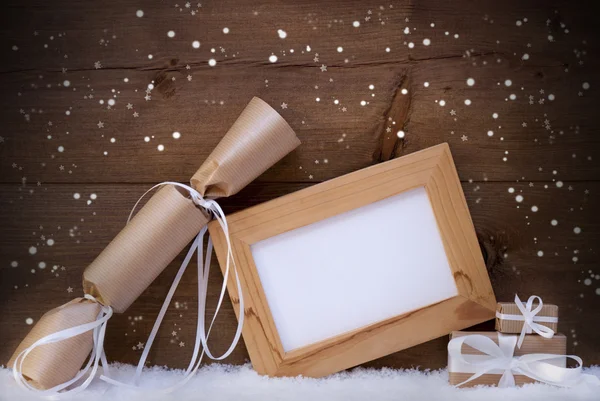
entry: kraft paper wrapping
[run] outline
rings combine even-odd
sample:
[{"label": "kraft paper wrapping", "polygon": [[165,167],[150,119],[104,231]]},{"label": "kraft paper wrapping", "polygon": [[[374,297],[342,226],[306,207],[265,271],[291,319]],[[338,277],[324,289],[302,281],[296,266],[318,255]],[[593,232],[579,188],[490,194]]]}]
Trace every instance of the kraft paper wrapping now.
[{"label": "kraft paper wrapping", "polygon": [[[89,266],[85,270],[83,276],[83,287],[85,292],[93,296],[104,305],[112,307],[115,312],[123,313],[209,221],[209,216],[192,202],[187,193],[172,185],[167,185],[155,193],[146,204]],[[300,142],[292,129],[282,117],[264,101],[255,97],[250,102],[234,124],[191,179],[191,186],[205,197],[211,199],[233,195],[298,146]],[[74,378],[93,348],[92,332],[87,333],[56,343],[41,346],[32,351],[23,363],[23,373],[36,388],[47,389]],[[78,298],[45,314],[20,344],[7,365],[11,368],[18,354],[43,336],[71,327],[95,321],[100,309],[98,303],[82,298]]]},{"label": "kraft paper wrapping", "polygon": [[[534,334],[526,335],[521,348],[515,347],[514,356],[519,356],[529,354],[547,354],[566,355],[567,347],[566,335],[560,334],[555,334],[552,339],[547,339],[541,336]],[[448,364],[449,384],[454,385],[459,384],[473,376],[473,372],[459,372],[458,366],[454,366],[452,359],[449,357]],[[502,372],[496,374],[485,374],[460,387],[471,387],[479,385],[485,385],[496,386],[500,380]],[[477,334],[486,336],[498,343],[498,332],[474,332],[456,331],[451,333],[450,339],[468,335]],[[519,374],[514,374],[515,382],[518,386],[528,383],[533,383],[535,380],[527,376]],[[477,355],[482,355],[482,353],[467,345],[463,345],[462,350],[462,354]],[[562,367],[566,367],[566,358],[556,358],[555,364]]]},{"label": "kraft paper wrapping", "polygon": [[187,193],[182,193],[177,186],[168,185],[160,189],[85,270],[83,274],[83,287],[85,292],[95,297],[99,302],[112,307],[115,312],[123,313],[193,238],[204,225],[209,221],[209,217],[189,199]]},{"label": "kraft paper wrapping", "polygon": [[[521,333],[524,323],[524,321],[501,319],[496,316],[495,325],[495,329],[499,332],[509,334],[517,334]],[[503,314],[518,315],[522,314],[515,303],[507,302],[498,302],[497,307],[497,311]],[[536,315],[536,317],[558,317],[558,306],[544,303],[541,310]],[[557,322],[548,323],[550,322],[535,322],[551,329],[556,333],[558,324]],[[533,310],[539,305],[537,304],[533,304]]]},{"label": "kraft paper wrapping", "polygon": [[[23,364],[26,368],[26,376],[31,379],[33,385],[49,388],[73,378],[85,361],[92,349],[93,341],[91,333],[84,333],[68,340],[40,346],[30,353]],[[22,351],[30,346],[39,339],[45,336],[69,327],[85,324],[95,320],[101,309],[97,303],[83,298],[77,298],[45,313],[18,347],[7,366],[12,366],[13,361]],[[76,369],[68,369],[67,366],[76,366]],[[81,351],[87,349],[87,354]],[[47,357],[52,354],[52,358]],[[62,369],[56,367],[66,367]]]}]

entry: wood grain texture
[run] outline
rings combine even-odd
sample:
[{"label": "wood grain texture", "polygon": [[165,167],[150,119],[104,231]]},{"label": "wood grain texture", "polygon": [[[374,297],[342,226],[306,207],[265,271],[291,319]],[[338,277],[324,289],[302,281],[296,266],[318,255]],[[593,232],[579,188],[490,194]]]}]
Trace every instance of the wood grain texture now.
[{"label": "wood grain texture", "polygon": [[[228,232],[244,298],[244,311],[240,310],[239,295],[236,278],[231,273],[227,285],[237,316],[244,312],[244,337],[254,369],[259,373],[274,376],[297,376],[322,377],[398,351],[473,325],[487,321],[494,316],[496,301],[481,253],[456,170],[447,144],[441,144],[398,159],[357,171],[230,215],[228,219]],[[286,352],[283,348],[251,250],[252,244],[362,207],[411,190],[422,186],[427,193],[457,290],[456,296],[418,309]],[[208,225],[223,274],[228,266],[229,251],[225,232],[218,222],[213,221]],[[402,264],[390,264],[390,268],[400,268]]]},{"label": "wood grain texture", "polygon": [[[561,308],[559,330],[567,335],[569,352],[582,356],[586,365],[600,363],[598,339],[600,218],[597,212],[600,172],[598,68],[600,64],[599,28],[593,3],[556,0],[453,2],[431,0],[376,3],[352,0],[254,2],[246,1],[204,3],[195,16],[182,3],[145,1],[8,0],[0,14],[0,304],[0,362],[5,362],[30,328],[25,319],[38,320],[46,311],[82,294],[81,272],[122,228],[132,205],[147,188],[162,180],[186,181],[211,151],[252,96],[259,96],[277,108],[298,134],[303,145],[243,191],[222,203],[228,214],[347,173],[444,142],[449,142],[496,296],[504,301],[534,293]],[[125,314],[113,316],[107,334],[107,353],[110,360],[135,363],[183,255],[179,256]],[[196,280],[192,271],[183,280],[150,355],[151,363],[185,367],[195,330]],[[371,367],[444,367],[447,361],[445,337],[366,363]],[[235,332],[236,317],[228,300],[210,342],[223,352]],[[208,315],[213,313],[222,278],[219,273],[210,275]],[[243,343],[225,362],[245,363],[249,357]],[[150,101],[144,100],[145,90],[154,81]],[[277,29],[286,30],[287,39],[279,39]],[[277,64],[267,61],[271,54],[279,56]],[[395,133],[401,128],[407,133],[401,140]],[[190,46],[195,39],[201,42],[200,50]],[[218,62],[214,68],[206,63],[211,57]],[[115,107],[107,108],[108,99],[116,99]],[[431,46],[422,45],[423,38],[431,38]],[[172,139],[173,131],[181,132],[181,139]],[[144,10],[144,18],[134,16],[138,9]],[[493,331],[492,321],[481,327]],[[470,76],[476,85],[465,85]]]}]

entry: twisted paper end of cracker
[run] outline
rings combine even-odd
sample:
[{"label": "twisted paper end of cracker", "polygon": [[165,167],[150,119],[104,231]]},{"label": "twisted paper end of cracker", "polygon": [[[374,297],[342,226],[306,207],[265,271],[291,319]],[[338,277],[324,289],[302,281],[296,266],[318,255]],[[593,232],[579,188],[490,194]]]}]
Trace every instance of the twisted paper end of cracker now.
[{"label": "twisted paper end of cracker", "polygon": [[191,179],[191,186],[204,196],[211,199],[233,195],[240,190],[298,146],[300,142],[292,129],[279,113],[260,98],[254,97],[246,107],[233,125],[217,146]]}]

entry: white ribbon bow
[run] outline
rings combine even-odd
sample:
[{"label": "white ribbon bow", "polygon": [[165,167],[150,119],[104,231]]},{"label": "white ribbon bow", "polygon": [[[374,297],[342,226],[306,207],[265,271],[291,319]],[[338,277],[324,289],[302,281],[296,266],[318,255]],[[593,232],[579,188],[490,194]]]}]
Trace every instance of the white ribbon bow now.
[{"label": "white ribbon bow", "polygon": [[[531,295],[525,306],[516,294],[514,301],[521,313],[520,315],[506,314],[501,313],[497,310],[496,317],[505,320],[524,321],[523,327],[519,337],[517,345],[520,348],[524,340],[525,335],[534,332],[545,338],[553,338],[555,331],[546,326],[540,324],[537,322],[546,323],[558,323],[558,317],[536,316],[541,310],[543,306],[542,300],[539,296]],[[537,298],[538,306],[532,310],[533,304]]]},{"label": "white ribbon bow", "polygon": [[[135,209],[144,196],[156,188],[165,185],[174,185],[186,190],[195,204],[203,208],[217,219],[224,233],[228,248],[223,283],[218,303],[207,332],[205,332],[205,315],[206,301],[210,264],[213,246],[211,238],[208,239],[207,252],[203,264],[203,240],[208,228],[204,226],[194,240],[177,274],[162,306],[145,346],[137,366],[135,375],[132,384],[121,382],[113,379],[106,375],[101,375],[100,379],[115,385],[137,388],[141,374],[152,345],[178,285],[193,255],[197,250],[198,280],[198,314],[195,345],[192,357],[183,377],[180,381],[166,388],[152,390],[166,393],[174,391],[186,383],[199,369],[204,354],[214,360],[223,360],[232,353],[241,337],[244,318],[244,304],[241,286],[231,248],[228,227],[224,212],[216,201],[203,198],[200,193],[190,186],[175,182],[163,182],[154,186],[144,193],[136,203],[130,215],[129,220]],[[232,263],[239,299],[239,314],[237,330],[228,350],[220,356],[214,356],[207,345],[207,341],[225,296],[230,269]],[[200,354],[200,344],[203,348]]]},{"label": "white ribbon bow", "polygon": [[[98,315],[95,321],[76,326],[50,334],[39,339],[30,346],[22,351],[15,359],[12,371],[14,379],[19,386],[35,393],[40,396],[51,399],[58,399],[59,395],[74,394],[78,393],[87,388],[93,379],[97,371],[101,360],[105,374],[108,370],[108,366],[103,346],[107,322],[113,314],[113,309],[109,306],[104,306],[89,294],[85,294],[85,298],[97,303],[101,306],[101,310]],[[49,389],[43,390],[37,389],[28,382],[22,372],[24,360],[34,349],[45,344],[49,344],[65,340],[90,331],[93,330],[93,348],[89,359],[85,367],[72,379]],[[92,368],[88,377],[78,386],[70,389],[61,393],[60,392],[78,381]]]},{"label": "white ribbon bow", "polygon": [[[110,378],[103,345],[107,322],[113,314],[112,307],[100,304],[92,295],[86,294],[85,298],[99,303],[101,311],[95,321],[56,332],[41,338],[20,353],[15,360],[13,367],[13,375],[18,385],[35,392],[40,396],[51,399],[58,399],[67,394],[74,394],[82,391],[90,385],[98,370],[101,361],[104,373],[99,378],[114,385],[136,388],[153,342],[177,287],[194,253],[198,251],[198,319],[195,345],[191,361],[182,379],[170,387],[153,391],[171,392],[186,383],[197,371],[205,354],[213,360],[222,360],[232,353],[241,336],[244,319],[244,304],[241,286],[231,248],[228,227],[224,212],[216,201],[203,198],[200,193],[190,186],[175,182],[162,182],[152,187],[141,196],[134,206],[126,222],[130,221],[138,204],[149,192],[163,185],[174,185],[186,190],[195,204],[203,208],[216,218],[224,232],[228,249],[224,279],[218,303],[207,333],[204,320],[208,280],[212,250],[212,242],[209,236],[206,256],[203,264],[203,240],[208,227],[204,226],[194,240],[177,274],[165,300],[140,358],[132,384],[124,383]],[[84,333],[93,330],[93,348],[87,364],[73,379],[46,390],[40,390],[29,384],[22,372],[23,361],[34,349],[42,345],[62,341]],[[228,350],[220,356],[214,356],[208,347],[207,341],[225,296],[230,267],[232,263],[239,297],[239,315],[236,333]],[[61,392],[82,378],[90,370],[89,376],[77,387]],[[200,344],[203,348],[200,354]]]},{"label": "white ribbon bow", "polygon": [[[600,385],[600,379],[595,376],[582,373],[582,359],[577,356],[571,355],[541,354],[530,354],[514,357],[514,352],[518,337],[511,335],[498,334],[499,345],[490,338],[479,334],[468,335],[451,339],[448,345],[449,371],[459,373],[475,373],[469,378],[455,386],[459,387],[485,374],[503,373],[497,387],[511,387],[515,386],[514,374],[521,374],[540,382],[562,387],[570,387],[583,382]],[[550,363],[560,358],[569,358],[575,360],[579,366],[573,368],[565,368]],[[462,349],[463,343],[483,353],[483,355],[462,355]]]}]

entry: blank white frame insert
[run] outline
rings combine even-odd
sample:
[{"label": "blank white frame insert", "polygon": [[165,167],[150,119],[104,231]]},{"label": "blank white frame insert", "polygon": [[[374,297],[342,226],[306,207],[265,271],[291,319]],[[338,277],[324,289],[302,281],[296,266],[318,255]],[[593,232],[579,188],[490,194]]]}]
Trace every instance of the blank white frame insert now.
[{"label": "blank white frame insert", "polygon": [[250,247],[265,295],[284,350],[288,352],[378,322],[428,306],[459,295],[428,195],[423,186],[390,197],[254,243]]}]

